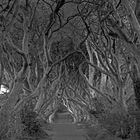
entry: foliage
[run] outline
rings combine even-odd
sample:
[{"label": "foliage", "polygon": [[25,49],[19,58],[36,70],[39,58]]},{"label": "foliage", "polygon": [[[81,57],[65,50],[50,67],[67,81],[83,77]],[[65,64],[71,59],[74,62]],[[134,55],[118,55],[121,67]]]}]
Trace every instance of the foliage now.
[{"label": "foliage", "polygon": [[22,109],[20,113],[21,118],[21,122],[24,126],[23,132],[22,133],[24,138],[24,134],[25,135],[33,137],[40,137],[47,136],[47,134],[42,130],[40,122],[37,120],[37,116],[38,116],[33,110],[34,103],[33,103],[35,101],[31,101],[32,103],[27,104],[29,105],[26,104]]},{"label": "foliage", "polygon": [[94,99],[93,104],[94,102],[95,109],[90,111],[89,113],[97,119],[99,124],[104,128],[112,135],[113,135],[122,139],[127,139],[132,137],[136,131],[135,128],[135,119],[133,114],[132,116],[132,109],[131,111],[129,106],[128,110],[129,108],[129,113],[125,112],[127,113],[122,112],[121,108],[120,108],[117,106],[112,107],[110,108],[106,107],[105,103],[103,98],[92,98]]},{"label": "foliage", "polygon": [[99,123],[101,123],[101,125],[109,131],[112,135],[116,135],[116,136],[121,138],[123,139],[127,139],[131,137],[134,132],[135,124],[134,118],[128,114],[127,116],[127,114],[123,114],[116,110],[116,111],[108,113],[109,114],[105,114],[100,117],[99,117],[98,121],[99,119]]},{"label": "foliage", "polygon": [[8,138],[11,139],[15,139],[15,140],[19,137],[22,137],[22,134],[23,130],[25,127],[22,123],[21,121],[20,112],[17,112],[15,115],[14,112],[11,116],[9,125],[9,129],[7,135]]},{"label": "foliage", "polygon": [[120,138],[118,138],[114,136],[107,130],[100,125],[95,125],[97,126],[93,126],[86,129],[87,135],[87,136],[89,139],[102,140],[123,140]]}]

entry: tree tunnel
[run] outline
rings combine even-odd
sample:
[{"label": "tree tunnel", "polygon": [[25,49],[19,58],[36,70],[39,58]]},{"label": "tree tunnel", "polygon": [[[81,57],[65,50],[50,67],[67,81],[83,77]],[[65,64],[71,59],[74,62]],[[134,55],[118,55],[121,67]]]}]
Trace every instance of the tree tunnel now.
[{"label": "tree tunnel", "polygon": [[[1,0],[0,3],[0,90],[4,84],[8,90],[0,91],[0,139],[5,140],[19,140],[27,138],[47,135],[42,127],[42,123],[46,125],[57,123],[58,119],[76,124],[80,123],[87,124],[91,129],[89,136],[96,140],[96,135],[92,133],[102,130],[100,126],[115,137],[124,138],[131,138],[136,139],[140,130],[140,40],[140,31],[139,0],[48,0]],[[99,129],[94,128],[96,120]],[[104,131],[98,135],[104,135]]]},{"label": "tree tunnel", "polygon": [[65,92],[61,93],[62,91],[57,90],[56,96],[52,99],[50,99],[49,104],[47,103],[45,103],[47,101],[44,101],[44,104],[41,108],[40,106],[40,110],[41,111],[37,112],[40,116],[43,116],[46,121],[47,119],[47,122],[51,123],[55,122],[55,118],[56,120],[58,115],[61,116],[61,114],[64,114],[70,117],[68,118],[74,123],[82,122],[83,121],[87,121],[86,118],[87,120],[89,113],[88,115],[88,110],[87,110],[89,107],[88,103],[85,103],[85,101],[82,101],[82,96],[80,100],[79,97],[80,96],[79,94],[77,98],[75,95],[74,95],[70,97],[71,94],[75,94],[73,93],[67,93],[71,91],[68,91],[66,93],[66,89],[65,88]]}]

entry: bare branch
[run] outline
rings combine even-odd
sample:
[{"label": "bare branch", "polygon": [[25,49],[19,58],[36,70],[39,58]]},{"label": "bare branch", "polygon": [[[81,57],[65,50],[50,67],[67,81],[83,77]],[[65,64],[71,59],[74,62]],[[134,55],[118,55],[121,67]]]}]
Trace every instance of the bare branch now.
[{"label": "bare branch", "polygon": [[[6,31],[10,31],[10,28],[13,26],[14,21],[18,13],[19,10],[20,2],[22,2],[20,0],[15,0],[12,6],[15,6],[15,9],[11,21],[8,23],[8,25],[6,25]],[[7,13],[7,16],[8,16],[9,12]],[[10,9],[10,10],[12,10]],[[16,6],[15,5],[16,5]],[[13,8],[13,7],[12,8]]]},{"label": "bare branch", "polygon": [[[13,0],[8,0],[8,2],[6,6],[4,6],[6,7],[1,10],[3,11],[0,11],[0,14],[3,12],[7,11],[9,9],[10,5],[10,2]],[[12,7],[13,7],[13,6],[12,5]]]},{"label": "bare branch", "polygon": [[7,38],[6,38],[8,42],[16,52],[22,56],[23,60],[24,60],[22,69],[21,70],[18,74],[17,78],[19,79],[16,79],[20,82],[22,82],[25,78],[27,73],[28,63],[27,57],[25,53],[17,48],[13,43],[13,42],[9,34],[7,34]]},{"label": "bare branch", "polygon": [[41,0],[50,7],[51,11],[52,12],[53,12],[53,8],[51,4],[44,0]]},{"label": "bare branch", "polygon": [[64,24],[59,26],[61,27],[57,27],[59,28],[53,30],[52,33],[52,34],[58,31],[68,24],[70,21],[80,15],[78,14],[74,14],[76,15],[73,15],[67,18],[66,22],[64,23],[62,23]]},{"label": "bare branch", "polygon": [[35,14],[37,7],[40,1],[41,0],[38,0],[35,6],[33,13],[31,17],[30,22],[28,26],[28,29],[30,29],[32,25],[32,24]]}]

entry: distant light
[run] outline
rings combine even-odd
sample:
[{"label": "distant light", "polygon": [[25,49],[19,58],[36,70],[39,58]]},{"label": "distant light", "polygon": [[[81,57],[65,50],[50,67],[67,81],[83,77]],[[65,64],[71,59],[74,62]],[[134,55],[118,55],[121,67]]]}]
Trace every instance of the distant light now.
[{"label": "distant light", "polygon": [[0,94],[4,94],[9,92],[9,90],[3,85],[1,85],[0,90]]}]

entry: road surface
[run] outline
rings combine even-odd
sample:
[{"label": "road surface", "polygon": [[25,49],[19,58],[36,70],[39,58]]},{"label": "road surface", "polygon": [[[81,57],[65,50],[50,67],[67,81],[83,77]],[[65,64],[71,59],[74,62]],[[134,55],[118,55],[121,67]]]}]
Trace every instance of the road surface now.
[{"label": "road surface", "polygon": [[53,133],[52,140],[86,140],[85,133],[84,135],[84,130],[82,130],[78,129],[74,123],[73,124],[69,116],[65,114],[59,114],[57,117],[57,121],[54,121],[56,122],[52,124]]}]

